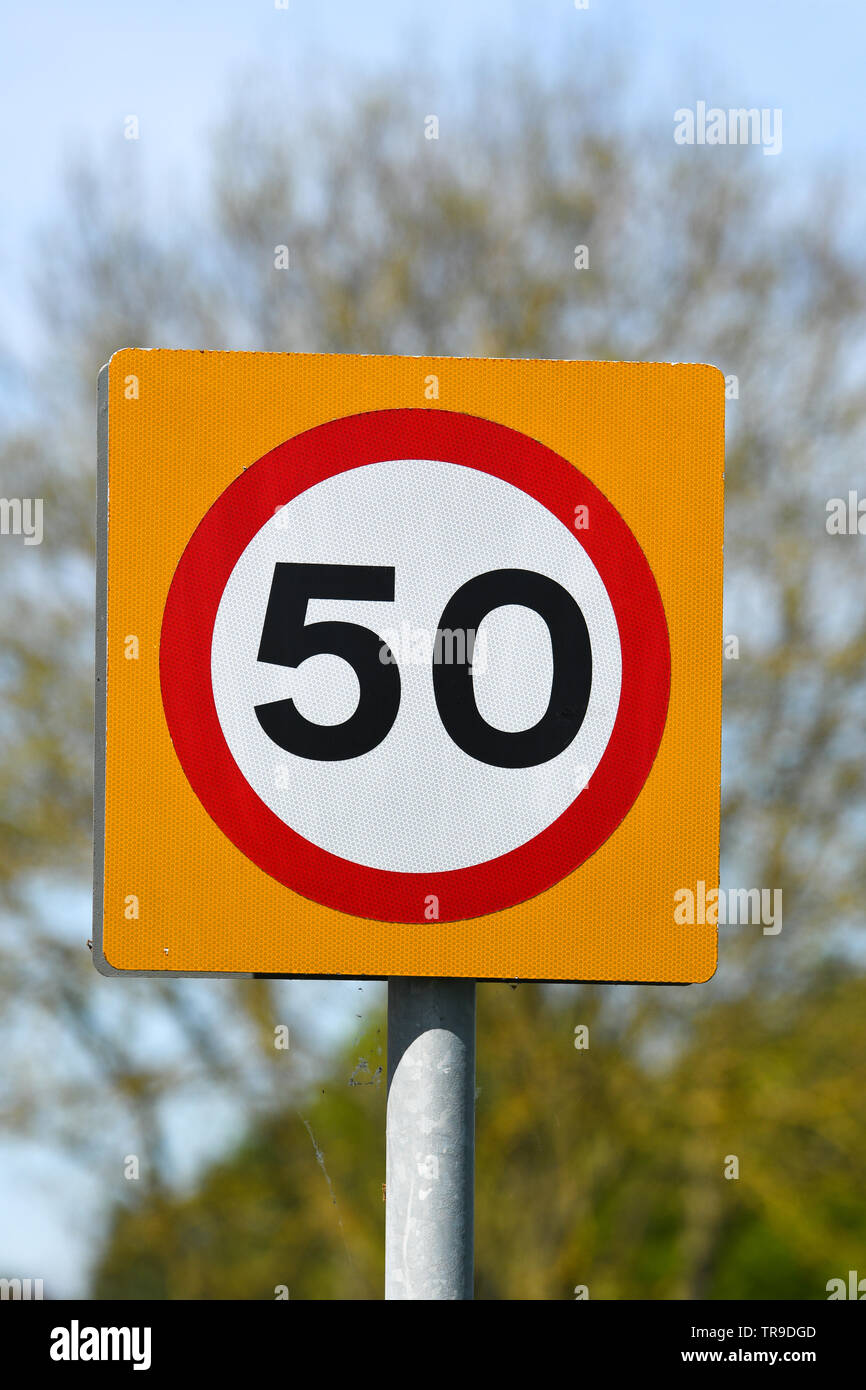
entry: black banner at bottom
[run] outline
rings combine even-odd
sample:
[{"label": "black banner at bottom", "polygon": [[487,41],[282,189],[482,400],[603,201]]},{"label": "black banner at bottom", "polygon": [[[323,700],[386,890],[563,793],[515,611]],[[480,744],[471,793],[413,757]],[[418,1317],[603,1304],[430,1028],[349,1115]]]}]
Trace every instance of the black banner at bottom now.
[{"label": "black banner at bottom", "polygon": [[[489,1374],[491,1356],[512,1358],[519,1337],[523,1353],[546,1358],[554,1349],[565,1352],[576,1373],[592,1361],[611,1372],[689,1370],[716,1367],[807,1367],[826,1375],[859,1361],[866,1312],[843,1301],[668,1303],[638,1302],[553,1304],[479,1305],[479,1310],[432,1315],[396,1305],[376,1310],[369,1304],[276,1302],[29,1302],[12,1298],[2,1301],[0,1320],[6,1364],[59,1379],[73,1374],[91,1377],[108,1368],[115,1374],[216,1373],[289,1374],[300,1353],[332,1372],[336,1360],[351,1356],[354,1364],[388,1348],[376,1335],[402,1329],[438,1336],[422,1355],[432,1373],[435,1361],[455,1354],[450,1343],[438,1340],[444,1330],[459,1327],[476,1355],[459,1354],[467,1367],[480,1360]],[[546,1341],[525,1342],[538,1329]],[[508,1322],[498,1323],[503,1310]]]}]

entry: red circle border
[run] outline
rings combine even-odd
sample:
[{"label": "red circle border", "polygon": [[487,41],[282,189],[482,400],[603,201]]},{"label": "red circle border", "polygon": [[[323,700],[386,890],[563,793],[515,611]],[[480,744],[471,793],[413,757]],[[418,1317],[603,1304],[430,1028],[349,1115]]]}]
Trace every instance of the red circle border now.
[{"label": "red circle border", "polygon": [[[334,419],[291,438],[248,467],[223,491],[197,526],[178,563],[166,601],[160,641],[160,684],[168,730],[185,775],[208,814],[240,851],[274,879],[304,897],[340,912],[386,922],[423,922],[429,895],[438,897],[439,921],[460,921],[504,910],[547,890],[585,862],[617,828],[636,799],[652,767],[665,726],[670,692],[670,645],[661,595],[640,545],[617,510],[582,472],[548,447],[502,424],[460,412],[400,407]],[[246,782],[228,747],[217,716],[211,681],[212,634],[219,603],[235,564],[256,533],[279,508],[309,488],[343,471],[385,460],[426,457],[470,467],[502,479],[537,499],[573,533],[576,506],[588,507],[589,524],[579,538],[607,588],[618,626],[622,655],[621,694],[613,732],[589,784],[554,822],[525,844],[484,863],[455,870],[410,873],[368,868],[317,847],[278,818]]]}]

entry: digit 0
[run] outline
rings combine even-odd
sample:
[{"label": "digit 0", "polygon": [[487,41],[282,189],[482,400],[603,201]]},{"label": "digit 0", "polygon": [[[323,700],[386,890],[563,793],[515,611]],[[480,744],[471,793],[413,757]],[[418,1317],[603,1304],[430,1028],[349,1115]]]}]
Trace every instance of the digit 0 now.
[{"label": "digit 0", "polygon": [[435,663],[433,669],[434,694],[440,717],[452,740],[468,755],[484,763],[505,768],[531,767],[547,762],[565,750],[577,735],[586,714],[592,682],[591,642],[583,613],[574,598],[558,582],[537,573],[518,569],[502,569],[476,576],[458,589],[442,613],[435,650],[443,649],[442,631],[476,632],[484,617],[503,605],[519,605],[537,612],[549,629],[553,659],[553,674],[548,705],[543,717],[530,729],[513,732],[498,730],[484,720],[476,704],[470,658],[451,664]]}]

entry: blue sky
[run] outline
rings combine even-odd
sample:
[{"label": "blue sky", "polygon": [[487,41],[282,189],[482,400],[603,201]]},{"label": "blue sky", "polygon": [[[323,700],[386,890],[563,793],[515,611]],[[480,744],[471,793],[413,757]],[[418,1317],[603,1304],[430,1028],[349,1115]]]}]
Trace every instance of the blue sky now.
[{"label": "blue sky", "polygon": [[[783,109],[784,148],[777,165],[790,175],[843,161],[862,189],[864,168],[866,7],[862,0],[609,0],[590,0],[587,12],[576,9],[572,0],[290,0],[283,11],[271,0],[151,0],[128,6],[113,0],[42,0],[37,4],[0,2],[0,342],[31,352],[35,339],[26,289],[33,266],[33,233],[56,210],[60,175],[70,156],[88,148],[105,161],[131,156],[121,134],[125,116],[135,113],[141,122],[140,156],[153,185],[180,179],[194,188],[208,130],[223,112],[227,86],[250,65],[264,60],[280,66],[297,107],[312,101],[309,73],[337,90],[345,77],[394,71],[406,54],[423,53],[439,76],[419,95],[427,111],[439,110],[461,64],[476,54],[526,54],[543,68],[562,59],[591,62],[599,44],[622,56],[634,82],[634,103],[669,140],[675,109],[698,101]],[[81,1178],[57,1158],[21,1147],[0,1167],[0,1183],[7,1191],[5,1255],[21,1260],[21,1273],[50,1275],[56,1292],[80,1291],[94,1196]],[[355,1019],[351,986],[303,986],[332,1022]],[[80,937],[87,935],[85,902]]]},{"label": "blue sky", "polygon": [[[314,71],[338,87],[343,76],[390,70],[410,51],[424,52],[447,84],[460,59],[474,53],[518,52],[533,56],[542,67],[569,50],[576,64],[596,51],[593,39],[624,54],[641,107],[657,117],[667,139],[674,109],[700,99],[784,110],[784,166],[841,159],[863,166],[865,7],[861,0],[696,0],[591,0],[585,12],[569,0],[366,0],[286,0],[287,9],[277,9],[273,0],[149,0],[146,5],[118,5],[115,0],[42,0],[37,6],[4,2],[0,67],[0,317],[3,340],[28,344],[30,333],[27,287],[33,231],[55,207],[59,176],[70,154],[89,148],[105,159],[130,157],[129,143],[118,138],[125,115],[136,114],[141,121],[141,155],[151,181],[175,177],[188,184],[203,161],[204,135],[222,110],[227,84],[253,62],[264,60],[280,65],[296,99],[304,103],[305,76]],[[434,111],[439,93],[423,93]]]}]

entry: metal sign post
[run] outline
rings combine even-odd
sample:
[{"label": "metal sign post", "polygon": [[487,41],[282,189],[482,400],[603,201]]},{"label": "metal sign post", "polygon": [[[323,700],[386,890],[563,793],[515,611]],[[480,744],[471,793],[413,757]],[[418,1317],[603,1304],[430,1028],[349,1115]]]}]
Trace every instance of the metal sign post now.
[{"label": "metal sign post", "polygon": [[475,1044],[476,986],[472,980],[400,977],[388,980],[388,1077],[386,1187],[386,1300],[450,1300],[473,1298]]}]

